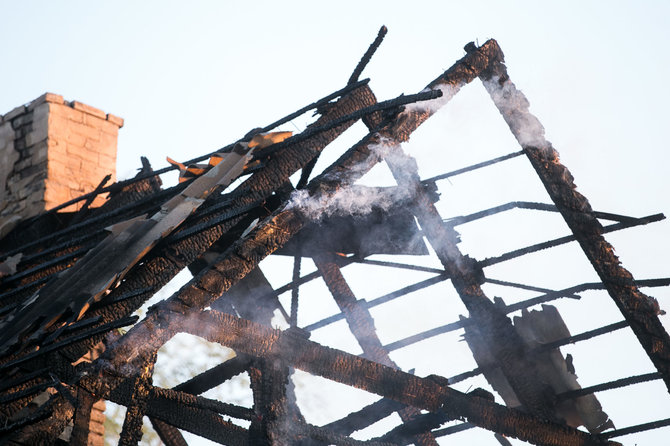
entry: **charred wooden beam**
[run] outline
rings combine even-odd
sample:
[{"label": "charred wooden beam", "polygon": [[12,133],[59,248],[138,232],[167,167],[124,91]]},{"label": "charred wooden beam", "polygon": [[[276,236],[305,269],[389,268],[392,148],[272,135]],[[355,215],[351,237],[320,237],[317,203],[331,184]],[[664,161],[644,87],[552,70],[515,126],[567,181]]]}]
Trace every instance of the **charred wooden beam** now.
[{"label": "charred wooden beam", "polygon": [[261,358],[255,360],[250,368],[249,373],[254,400],[254,406],[252,422],[249,429],[250,437],[250,443],[256,445],[267,445],[288,446],[296,442],[296,432],[290,429],[300,421],[304,421],[297,411],[289,402],[288,390],[290,378],[290,371],[288,365],[280,361]]},{"label": "charred wooden beam", "polygon": [[618,429],[602,434],[604,438],[614,438],[635,433],[656,429],[667,426],[670,426],[670,418],[664,419],[632,426],[626,428]]},{"label": "charred wooden beam", "polygon": [[357,411],[353,412],[341,419],[332,422],[322,427],[334,432],[345,435],[349,435],[355,431],[363,429],[392,414],[404,408],[403,404],[393,400],[383,398]]},{"label": "charred wooden beam", "polygon": [[[220,414],[249,419],[252,415],[249,409],[236,406],[170,389],[164,389],[148,386],[149,392],[146,398],[145,412],[153,422],[157,420],[222,444],[243,445],[248,445],[248,431],[228,421],[224,421]],[[104,374],[100,376],[89,375],[83,376],[79,382],[79,387],[83,388],[101,398],[107,399],[121,405],[132,406],[135,382],[134,378],[125,378],[116,371],[110,373],[99,371]]]},{"label": "charred wooden beam", "polygon": [[[594,283],[586,283],[560,290],[555,291],[519,284],[513,284],[509,282],[496,280],[487,278],[486,282],[494,283],[509,286],[518,286],[524,289],[540,291],[546,293],[536,297],[505,306],[505,312],[507,314],[561,298],[567,298],[580,299],[577,293],[589,290],[599,290],[604,289],[604,285],[600,282]],[[395,341],[384,346],[388,351],[393,351],[435,336],[460,329],[471,323],[470,319],[467,318],[456,321]],[[635,282],[641,287],[644,286],[654,287],[661,286],[668,286],[670,283],[670,279],[653,279],[649,280],[639,280]],[[319,328],[343,318],[343,314],[338,314],[315,323],[305,328]],[[378,301],[375,299],[367,303],[368,306],[376,305]],[[437,281],[438,277],[417,283],[417,285],[433,280]],[[395,297],[395,293],[391,293],[387,296]],[[474,376],[468,372],[467,377]]]},{"label": "charred wooden beam", "polygon": [[130,446],[137,445],[142,437],[142,430],[143,418],[146,412],[147,403],[152,389],[152,379],[154,366],[157,356],[157,352],[153,351],[145,360],[142,368],[140,374],[132,379],[133,383],[133,390],[127,410],[120,437],[119,446]]},{"label": "charred wooden beam", "polygon": [[389,110],[393,110],[399,113],[402,106],[413,104],[420,101],[427,101],[439,99],[442,95],[442,90],[429,90],[411,95],[402,95],[396,98],[371,105],[340,117],[332,121],[320,126],[309,127],[303,132],[297,135],[291,137],[281,142],[260,150],[254,154],[254,159],[262,159],[289,146],[313,137],[319,133],[326,132],[341,125],[351,121],[356,121],[377,113]]},{"label": "charred wooden beam", "polygon": [[[513,201],[464,216],[454,217],[447,220],[449,224],[456,226],[513,209],[519,209],[538,210],[552,212],[559,212],[558,208],[554,205],[536,202],[520,201]],[[606,212],[598,211],[594,211],[594,214],[597,218],[635,225],[636,224],[644,224],[661,220],[665,218],[663,214],[656,214],[645,217],[639,218]],[[524,153],[523,151],[518,153]]]},{"label": "charred wooden beam", "polygon": [[161,407],[166,401],[171,402],[175,402],[183,406],[206,410],[229,416],[235,418],[245,420],[251,420],[255,417],[253,410],[235,405],[211,399],[172,389],[166,389],[155,387],[151,387],[148,399],[148,404],[154,413],[159,412]]},{"label": "charred wooden beam", "polygon": [[154,429],[163,443],[167,446],[188,446],[180,431],[175,427],[167,423],[152,417],[150,421]]},{"label": "charred wooden beam", "polygon": [[462,423],[433,431],[437,437],[445,436],[460,432],[471,429],[476,427],[475,425],[467,422]]},{"label": "charred wooden beam", "polygon": [[[480,267],[487,267],[525,255],[571,242],[577,240],[577,236],[570,235],[532,245],[505,253],[495,257],[489,258],[479,261]],[[601,228],[601,234],[607,233],[660,221],[666,218],[663,214],[655,214],[649,216],[610,225]]]},{"label": "charred wooden beam", "polygon": [[644,374],[633,376],[579,389],[562,393],[557,395],[558,400],[562,400],[576,398],[594,393],[628,386],[639,383],[662,379],[662,375],[658,372]]},{"label": "charred wooden beam", "polygon": [[[601,290],[607,287],[601,282],[593,282],[591,283],[586,283],[553,292],[550,292],[522,302],[511,304],[506,307],[509,313],[511,312],[531,306],[547,302],[562,297],[589,290]],[[636,282],[639,287],[645,287],[670,286],[670,278],[662,278],[660,279],[638,280]]]},{"label": "charred wooden beam", "polygon": [[153,419],[157,419],[177,428],[182,429],[218,443],[239,446],[250,445],[248,440],[249,434],[247,430],[225,420],[219,415],[212,411],[189,406],[175,401],[168,400],[164,400],[159,404],[151,399],[150,404],[147,408],[147,414]]},{"label": "charred wooden beam", "polygon": [[[430,378],[421,378],[348,353],[325,347],[289,333],[263,326],[230,315],[209,311],[190,316],[199,323],[188,325],[189,332],[253,356],[285,360],[301,370],[393,399],[404,404],[434,412],[442,411],[448,416],[454,418],[465,418],[472,423],[484,428],[536,444],[563,446],[608,444],[599,436],[586,433],[567,426],[539,419],[532,415],[502,406],[481,397],[461,393]],[[185,316],[175,313],[165,317],[175,322],[184,320]],[[216,326],[217,330],[205,329]]]},{"label": "charred wooden beam", "polygon": [[392,442],[397,445],[408,445],[413,443],[413,436],[420,435],[426,433],[433,435],[431,431],[446,422],[452,419],[444,413],[436,413],[430,412],[428,413],[419,415],[414,419],[394,428],[382,436],[379,437],[375,440]]},{"label": "charred wooden beam", "polygon": [[[156,176],[178,169],[173,165],[154,171],[147,167],[143,160],[143,170],[134,178],[121,181],[104,188],[97,192],[87,193],[59,205],[47,211],[46,214],[54,213],[66,207],[87,199],[92,195],[97,195],[108,192],[113,194],[131,185],[145,180],[156,181]],[[339,90],[328,95],[323,98],[300,109],[261,129],[258,129],[258,133],[267,132],[303,114],[308,111],[319,107],[364,85],[368,85],[369,79],[366,79],[350,84]],[[200,156],[185,162],[185,164],[193,164],[207,159],[214,153],[231,150],[233,145],[232,144],[214,152]]]},{"label": "charred wooden beam", "polygon": [[[360,305],[362,305],[369,309],[387,302],[414,292],[445,281],[449,278],[443,274],[416,283],[402,288],[379,297],[370,300],[361,301]],[[339,313],[316,322],[303,328],[310,332],[346,318],[343,313]],[[388,346],[383,347],[388,349]]]},{"label": "charred wooden beam", "polygon": [[384,350],[376,332],[374,321],[369,311],[359,304],[358,300],[344,278],[338,266],[334,261],[335,254],[324,253],[313,257],[314,262],[330,292],[345,318],[350,330],[358,342],[363,351],[363,357],[388,366],[398,368],[388,355],[388,352]]},{"label": "charred wooden beam", "polygon": [[237,375],[245,371],[250,366],[250,358],[243,355],[239,355],[200,374],[174,387],[175,390],[196,395],[203,393],[215,387]]},{"label": "charred wooden beam", "polygon": [[465,173],[469,172],[485,167],[492,165],[523,155],[523,151],[518,151],[489,160],[459,169],[442,174],[423,180],[422,179],[422,184],[433,183],[439,180],[446,179]]},{"label": "charred wooden beam", "polygon": [[463,255],[457,246],[458,236],[452,227],[445,224],[431,200],[421,185],[415,160],[404,154],[398,146],[393,157],[388,157],[387,162],[398,184],[408,188],[413,194],[415,198],[413,210],[428,240],[431,244],[450,278],[453,285],[469,312],[470,317],[483,333],[486,342],[523,406],[532,413],[548,420],[554,419],[552,407],[551,392],[547,384],[538,382],[534,364],[524,360],[526,352],[522,341],[514,329],[511,320],[486,296],[481,288],[483,281],[483,274],[475,260]]},{"label": "charred wooden beam", "polygon": [[300,274],[302,259],[300,251],[294,257],[294,261],[292,277],[292,282],[295,284],[291,291],[291,302],[289,322],[290,326],[297,327],[298,316],[299,294],[299,286],[296,282],[300,279]]},{"label": "charred wooden beam", "polygon": [[[197,276],[175,296],[154,309],[144,322],[133,328],[116,347],[107,354],[116,363],[132,362],[142,350],[162,345],[177,329],[189,329],[170,322],[171,317],[191,309],[202,308],[256,266],[261,259],[286,242],[303,225],[303,218],[297,208],[278,211],[245,238],[232,247],[217,260],[212,267]],[[429,117],[441,103],[420,107],[410,107],[396,117],[376,135],[371,135],[345,153],[336,164],[314,180],[308,188],[312,194],[327,194],[337,186],[350,184],[385,156],[388,148],[383,142],[386,137],[396,140],[406,140],[411,132]],[[288,147],[269,160],[265,170],[257,171],[241,188],[248,192],[237,204],[248,204],[278,188],[277,177],[282,181],[320,150],[318,144],[313,141],[309,147]],[[177,245],[175,250],[183,260],[176,259],[174,254],[167,258],[155,257],[162,260],[158,264],[149,258],[137,276],[130,274],[125,282],[117,290],[124,292],[123,287],[151,286],[167,275],[171,276],[190,255],[200,255],[211,243],[208,238],[220,232],[205,233],[187,240],[199,247],[194,254],[180,253]],[[467,56],[428,86],[433,90],[456,89],[473,79],[488,65],[490,57],[495,57],[495,53],[490,53],[491,43],[486,43],[477,54]],[[356,98],[351,99],[348,106],[343,105],[339,112],[346,111],[347,107],[355,107],[366,97],[364,92]],[[336,136],[332,131],[317,133],[314,138],[319,141]],[[254,345],[255,339],[251,337],[248,345]],[[336,107],[332,107],[328,110],[331,115]],[[310,147],[317,149],[310,152]],[[151,268],[156,264],[157,270]]]},{"label": "charred wooden beam", "polygon": [[8,393],[0,397],[0,404],[5,405],[13,401],[34,395],[46,389],[55,385],[55,381],[51,379],[45,381],[43,380],[40,382],[26,387],[22,389],[13,388],[14,392]]},{"label": "charred wooden beam", "polygon": [[9,360],[0,364],[0,370],[7,370],[30,361],[34,359],[59,350],[70,345],[86,340],[94,339],[97,335],[105,333],[116,328],[127,326],[136,322],[140,318],[137,316],[131,316],[97,326],[49,345],[42,348],[23,355],[14,355],[6,357]]},{"label": "charred wooden beam", "polygon": [[[396,442],[387,442],[372,440],[355,440],[350,437],[333,432],[326,428],[307,424],[302,424],[295,427],[300,437],[306,437],[318,441],[318,444],[346,446],[396,446]],[[305,443],[308,444],[315,444],[313,443]]]},{"label": "charred wooden beam", "polygon": [[93,406],[97,400],[95,397],[88,392],[82,389],[78,389],[77,394],[77,402],[75,409],[73,428],[70,439],[70,444],[73,446],[88,446],[89,431],[89,427],[91,420],[91,414]]},{"label": "charred wooden beam", "polygon": [[[294,390],[290,376],[292,372],[288,365],[280,361],[270,361],[263,359],[254,359],[249,364],[248,370],[255,407],[250,412],[249,442],[255,445],[291,445],[295,443],[295,432],[289,427],[305,422],[297,405]],[[279,303],[276,298],[272,301],[264,301],[258,298],[272,291],[272,287],[260,268],[256,267],[232,287],[219,299],[212,304],[213,308],[221,300],[232,301],[239,315],[244,318],[267,326],[271,325],[273,310]]]},{"label": "charred wooden beam", "polygon": [[[397,365],[392,361],[387,352],[383,347],[377,335],[372,316],[364,306],[360,305],[358,300],[349,286],[334,260],[335,254],[324,253],[313,257],[315,264],[338,306],[343,313],[350,329],[363,351],[363,357],[387,366],[398,369]],[[412,436],[413,441],[420,446],[437,444],[433,436],[429,432],[421,431]],[[414,407],[404,407],[399,410],[398,414],[405,424],[416,418],[421,413]]]},{"label": "charred wooden beam", "polygon": [[[486,283],[489,283],[509,287],[521,289],[531,291],[535,291],[545,293],[554,293],[557,291],[546,288],[514,282],[500,280],[486,277]],[[564,296],[575,299],[581,299],[581,296],[577,294],[572,294],[569,295]]]},{"label": "charred wooden beam", "polygon": [[617,306],[630,325],[645,351],[657,369],[663,376],[666,386],[670,391],[670,337],[658,318],[660,310],[656,300],[640,292],[631,274],[621,264],[612,247],[603,237],[603,231],[587,199],[577,191],[571,174],[567,168],[561,164],[558,154],[544,136],[544,129],[536,117],[528,111],[529,102],[511,81],[502,57],[493,63],[480,77],[489,94],[527,156],[552,200],[557,207]]},{"label": "charred wooden beam", "polygon": [[0,440],[3,444],[30,445],[52,445],[56,443],[60,434],[71,420],[74,415],[75,408],[66,397],[59,393],[53,396],[34,413],[14,423],[7,425],[4,429],[0,429]]},{"label": "charred wooden beam", "polygon": [[[183,268],[200,256],[217,240],[237,224],[244,220],[241,216],[179,241],[166,245],[150,256],[144,263],[131,270],[123,283],[110,294],[111,298],[118,294],[122,294],[135,289],[149,287],[159,287],[166,283]],[[238,196],[231,205],[229,209],[241,208],[269,196],[288,179],[290,175],[299,169],[317,153],[349,127],[352,123],[347,123],[326,132],[318,133],[312,138],[286,148],[273,156],[267,163],[265,167],[255,173],[238,187],[245,193]],[[374,102],[374,97],[368,87],[364,86],[355,89],[342,98],[322,117],[317,121],[316,126],[331,121]],[[144,299],[136,298],[92,312],[102,315],[104,320],[115,319],[134,310]],[[89,347],[85,344],[81,350]]]},{"label": "charred wooden beam", "polygon": [[360,75],[371,59],[374,54],[381,44],[388,30],[386,26],[382,26],[379,31],[377,36],[370,46],[361,59],[354,70],[347,84],[352,84],[358,81]]},{"label": "charred wooden beam", "polygon": [[[101,206],[91,212],[91,216],[98,216],[104,214],[128,204],[137,202],[143,198],[152,196],[161,190],[162,182],[160,177],[156,176],[150,164],[149,160],[145,157],[141,155],[140,160],[142,166],[131,182],[125,182],[124,185],[111,185],[107,201]],[[95,199],[94,194],[86,200]],[[101,193],[104,191],[94,191],[95,192]]]}]

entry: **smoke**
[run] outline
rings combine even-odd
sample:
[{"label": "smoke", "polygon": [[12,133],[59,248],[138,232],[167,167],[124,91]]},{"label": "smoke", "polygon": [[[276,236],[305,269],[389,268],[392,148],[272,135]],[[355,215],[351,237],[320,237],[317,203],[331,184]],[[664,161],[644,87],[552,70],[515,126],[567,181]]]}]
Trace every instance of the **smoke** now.
[{"label": "smoke", "polygon": [[353,215],[362,215],[369,214],[374,208],[387,212],[392,205],[409,199],[410,195],[407,191],[397,187],[387,188],[377,188],[351,185],[340,188],[329,194],[323,193],[312,196],[305,190],[298,190],[293,193],[286,209],[295,208],[311,221],[319,222],[323,217]]},{"label": "smoke", "polygon": [[421,93],[438,90],[442,92],[442,96],[431,100],[412,103],[405,106],[405,112],[416,112],[421,114],[427,112],[432,115],[452,99],[455,94],[460,90],[464,83],[453,84],[449,83],[441,83],[432,88],[428,87],[421,91]]},{"label": "smoke", "polygon": [[530,104],[526,98],[515,86],[510,80],[505,80],[501,85],[499,76],[493,76],[490,80],[483,80],[484,86],[489,93],[495,104],[506,121],[517,140],[522,147],[531,147],[543,149],[549,149],[550,145],[545,138],[545,129],[536,117],[529,113],[528,109]]},{"label": "smoke", "polygon": [[367,187],[350,184],[356,179],[367,173],[374,164],[398,152],[396,149],[398,144],[389,138],[379,137],[377,142],[369,144],[367,148],[372,153],[367,162],[362,162],[348,168],[346,172],[339,172],[334,169],[323,173],[322,178],[324,183],[336,182],[341,185],[335,190],[330,190],[323,188],[312,194],[306,190],[297,190],[293,192],[286,209],[297,209],[307,218],[318,223],[322,218],[332,216],[361,215],[369,214],[373,208],[386,211],[393,205],[410,199],[410,192],[398,187]]}]

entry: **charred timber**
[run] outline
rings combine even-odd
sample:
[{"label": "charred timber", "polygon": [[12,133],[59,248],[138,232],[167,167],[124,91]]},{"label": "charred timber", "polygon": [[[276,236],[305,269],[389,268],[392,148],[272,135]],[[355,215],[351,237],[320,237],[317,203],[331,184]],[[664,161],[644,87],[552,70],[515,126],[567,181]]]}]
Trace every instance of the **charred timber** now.
[{"label": "charred timber", "polygon": [[548,420],[553,420],[553,402],[550,398],[551,392],[547,385],[539,382],[533,364],[524,360],[526,352],[522,341],[514,329],[511,320],[486,296],[481,288],[483,281],[483,273],[474,260],[463,255],[457,246],[458,235],[453,229],[445,224],[434,205],[421,186],[416,161],[405,154],[398,148],[395,155],[386,160],[399,185],[406,187],[413,192],[415,199],[413,210],[425,234],[450,278],[453,285],[467,309],[473,322],[486,334],[486,339],[502,370],[523,406],[532,413]]},{"label": "charred timber", "polygon": [[378,49],[387,33],[388,29],[384,26],[382,26],[379,31],[377,36],[370,46],[361,59],[354,70],[348,82],[348,85],[352,84],[358,81],[360,75],[369,62],[376,51]]},{"label": "charred timber", "polygon": [[133,383],[133,389],[126,413],[119,442],[119,446],[133,446],[138,444],[142,437],[142,426],[148,401],[152,387],[152,379],[155,362],[157,358],[157,351],[152,351],[146,358],[138,376],[132,379]]},{"label": "charred timber", "polygon": [[552,200],[558,209],[617,306],[627,321],[654,365],[663,376],[666,386],[670,391],[670,338],[658,317],[660,310],[656,300],[640,292],[631,273],[622,266],[612,247],[603,237],[603,230],[586,198],[577,191],[571,174],[567,168],[561,164],[558,154],[544,136],[544,129],[536,117],[529,112],[529,102],[510,80],[502,57],[490,66],[481,76],[482,82],[528,158]]},{"label": "charred timber", "polygon": [[82,389],[78,389],[77,394],[77,400],[76,409],[73,422],[73,429],[71,434],[70,443],[71,446],[88,446],[89,427],[91,420],[91,412],[96,400],[90,393]]},{"label": "charred timber", "polygon": [[[173,309],[184,312],[189,308],[202,308],[224,292],[257,265],[260,260],[287,242],[305,224],[298,209],[279,210],[245,238],[220,256],[210,268],[204,270],[167,302],[156,308],[154,314],[131,330],[118,348],[127,349],[123,355],[118,350],[114,356],[117,362],[133,359],[141,345],[146,348],[153,343],[161,346],[167,339],[160,340],[161,336],[170,336],[170,330],[148,330],[149,326],[160,327],[161,310]],[[376,135],[370,134],[346,152],[329,168],[311,182],[308,188],[312,194],[327,193],[334,188],[353,183],[384,157],[384,147],[379,147],[384,135],[389,135],[398,140],[404,139],[436,110],[431,108],[422,111],[406,110],[390,122]],[[444,84],[461,86],[471,81],[488,66],[490,57],[497,57],[490,40],[476,52],[467,56],[453,66],[429,85],[429,89],[438,88]],[[268,168],[253,175],[245,184],[255,180],[247,189],[257,189],[257,195],[250,194],[249,200],[254,201],[262,191],[272,193],[273,188],[279,187],[292,171],[281,164],[282,154],[289,156],[287,152],[292,153],[289,147],[271,160],[273,169]],[[136,279],[132,273],[119,288],[142,285],[146,286],[149,281],[155,282],[158,271],[150,277],[146,277],[153,262],[149,259],[142,269],[142,274]],[[295,166],[295,170],[310,159],[310,155],[303,155],[299,160],[285,160],[291,166]],[[339,110],[340,115],[346,114],[346,109],[360,102],[360,98]],[[163,262],[163,269],[176,273],[174,266]],[[368,91],[361,93],[363,98],[372,94]],[[317,137],[324,138],[327,134],[319,133]],[[287,172],[278,178],[281,182],[277,181],[277,176],[283,172]],[[329,109],[332,115],[335,106]]]},{"label": "charred timber", "polygon": [[[421,378],[348,353],[329,348],[282,331],[266,327],[229,315],[208,311],[195,316],[200,323],[189,326],[191,333],[253,356],[283,360],[306,372],[365,390],[408,405],[434,412],[443,412],[451,418],[465,418],[470,422],[484,428],[536,444],[561,446],[609,444],[601,438],[563,425],[540,419],[528,414],[502,406],[481,397],[461,393],[430,378]],[[220,327],[217,331],[199,329],[212,326]],[[177,321],[185,317],[175,313],[172,317]]]},{"label": "charred timber", "polygon": [[[170,315],[179,314],[195,309],[204,307],[257,265],[260,260],[283,244],[302,227],[304,222],[297,208],[279,211],[250,234],[228,250],[210,267],[197,276],[176,295],[154,309],[147,319],[133,328],[115,348],[105,355],[115,363],[132,362],[143,349],[162,345],[179,327],[170,323]],[[379,132],[382,137],[370,135],[346,152],[334,165],[312,182],[308,188],[313,194],[326,193],[334,188],[351,183],[384,157],[383,138],[387,135],[399,140],[406,140],[410,133],[430,116],[435,108],[417,110],[406,110],[395,118]],[[436,88],[445,83],[459,87],[473,79],[488,63],[487,51],[491,46],[488,42],[478,54],[467,56],[432,83]],[[292,172],[281,165],[271,166],[280,162],[282,152],[278,152],[275,158],[270,159],[265,170],[258,171],[247,182],[254,180],[255,189],[260,193],[264,190],[270,193]],[[131,273],[125,283],[136,286],[148,286],[148,280],[138,280]],[[296,169],[310,159],[309,154],[295,163]],[[271,173],[274,178],[286,171],[272,184],[271,179],[258,174]],[[163,270],[175,271],[175,267],[163,264]],[[203,251],[210,245],[199,241],[198,246],[205,245]],[[258,199],[258,195],[250,194],[250,200]],[[249,338],[249,345],[254,345],[254,338]],[[150,259],[144,266],[152,265]],[[323,132],[316,135],[323,138]]]},{"label": "charred timber", "polygon": [[[157,420],[223,444],[244,445],[248,444],[248,431],[222,419],[221,414],[246,418],[250,417],[249,409],[239,407],[200,397],[186,393],[168,389],[161,389],[149,385],[144,408],[146,413],[152,421]],[[83,377],[80,381],[79,386],[93,393],[97,397],[107,399],[121,405],[131,406],[135,389],[133,378],[124,378],[113,374],[109,374],[100,378],[91,375]]]},{"label": "charred timber", "polygon": [[[131,270],[123,283],[109,295],[112,300],[117,294],[123,294],[138,288],[159,287],[166,283],[182,269],[204,253],[216,240],[239,224],[243,230],[252,222],[238,217],[184,239],[164,246],[153,253],[141,264]],[[288,147],[274,155],[267,163],[264,169],[258,171],[238,187],[246,193],[238,195],[228,209],[223,209],[220,213],[247,206],[269,196],[285,182],[289,176],[306,164],[306,163],[352,124],[348,123],[326,132],[319,133],[312,138],[295,145]],[[320,125],[375,102],[374,97],[368,87],[362,86],[343,97],[322,117],[314,125]],[[104,320],[112,320],[133,312],[149,295],[143,295],[99,310],[93,314],[101,314]],[[74,355],[81,354],[92,346],[85,343]]]},{"label": "charred timber", "polygon": [[[143,168],[135,178],[117,182],[98,191],[84,194],[69,201],[61,204],[47,211],[45,214],[52,214],[66,207],[93,196],[108,192],[113,195],[121,191],[125,191],[127,187],[137,187],[134,184],[148,180],[149,182],[156,181],[161,182],[156,177],[178,168],[173,165],[155,171],[148,169],[143,161]],[[283,124],[288,122],[310,110],[317,108],[341,96],[343,96],[368,83],[370,79],[366,79],[350,84],[339,90],[326,96],[319,100],[306,106],[271,124],[254,132],[249,132],[253,137],[253,134],[267,132]],[[186,165],[197,163],[207,159],[215,153],[228,151],[233,148],[233,143],[216,151],[205,155],[200,156],[185,162]]]},{"label": "charred timber", "polygon": [[150,418],[150,421],[154,429],[163,443],[167,446],[188,446],[180,431],[173,426],[160,420],[154,418]]},{"label": "charred timber", "polygon": [[[343,313],[350,329],[363,351],[363,356],[378,363],[398,369],[397,365],[391,359],[378,338],[374,324],[374,320],[368,310],[358,300],[344,278],[334,259],[336,257],[334,253],[325,253],[313,257],[315,264],[338,306]],[[421,431],[411,437],[418,446],[437,445],[434,437],[429,432]],[[403,422],[407,423],[416,418],[421,413],[414,407],[404,407],[397,412]]]}]

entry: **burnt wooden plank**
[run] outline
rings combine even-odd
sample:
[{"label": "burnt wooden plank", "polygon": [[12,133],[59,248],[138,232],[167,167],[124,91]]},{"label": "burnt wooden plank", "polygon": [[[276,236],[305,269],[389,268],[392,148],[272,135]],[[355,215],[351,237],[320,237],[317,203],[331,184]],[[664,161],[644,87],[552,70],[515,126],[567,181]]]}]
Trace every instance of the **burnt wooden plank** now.
[{"label": "burnt wooden plank", "polygon": [[149,219],[140,218],[118,224],[111,229],[111,234],[85,255],[72,267],[36,293],[12,314],[5,318],[0,328],[4,328],[4,332],[0,340],[0,351],[5,351],[18,341],[22,335],[33,329],[41,331],[47,328],[68,311],[77,319],[81,317],[92,302],[98,301],[107,290],[122,279],[131,268],[137,263],[163,238],[169,234],[201,205],[206,197],[218,186],[226,186],[241,174],[244,166],[250,157],[249,149],[240,145],[240,151],[228,154],[224,160],[205,174],[193,181],[186,189],[163,205],[159,211]]}]

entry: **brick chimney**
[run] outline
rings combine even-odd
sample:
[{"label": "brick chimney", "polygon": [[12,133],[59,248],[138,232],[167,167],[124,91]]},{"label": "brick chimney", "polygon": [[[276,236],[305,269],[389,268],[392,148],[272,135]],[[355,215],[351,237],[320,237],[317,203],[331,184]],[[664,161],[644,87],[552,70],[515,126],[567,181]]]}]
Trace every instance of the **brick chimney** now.
[{"label": "brick chimney", "polygon": [[[77,101],[67,102],[59,95],[47,93],[27,104],[17,107],[4,115],[0,115],[0,238],[4,237],[19,222],[95,189],[106,175],[110,174],[115,182],[118,129],[123,126],[123,119]],[[90,446],[104,446],[104,419],[105,401],[92,401],[80,408],[87,419],[88,433],[83,441]],[[97,357],[99,351],[95,349],[83,356],[82,361],[89,361]],[[64,208],[63,211],[77,211],[83,202]],[[101,205],[105,197],[98,197],[91,205]],[[71,429],[62,435],[71,435]]]},{"label": "brick chimney", "polygon": [[[0,238],[8,233],[20,220],[33,216],[94,189],[108,173],[115,182],[117,139],[119,128],[123,126],[123,119],[77,101],[67,102],[59,95],[47,93],[27,104],[20,106],[0,117]],[[62,211],[75,211],[83,204],[78,202]],[[98,197],[91,206],[100,205],[105,198]]]}]

